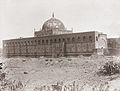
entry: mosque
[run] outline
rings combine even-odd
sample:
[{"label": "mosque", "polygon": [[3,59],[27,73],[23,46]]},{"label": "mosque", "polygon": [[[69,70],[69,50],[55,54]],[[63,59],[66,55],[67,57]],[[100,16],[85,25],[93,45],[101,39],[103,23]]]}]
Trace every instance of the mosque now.
[{"label": "mosque", "polygon": [[[13,39],[7,40],[3,40],[3,55],[6,57],[24,56],[27,57],[38,57],[42,56],[49,57],[58,57],[77,56],[81,55],[88,56],[93,54],[104,55],[107,53],[111,54],[112,52],[113,54],[113,50],[119,49],[117,48],[116,47],[115,42],[113,38],[109,39],[107,38],[107,34],[102,33],[97,31],[92,31],[75,33],[74,34],[72,30],[67,30],[64,25],[60,20],[55,18],[53,13],[51,18],[44,22],[44,23],[41,30],[39,31],[35,31],[34,33],[34,37],[24,38]],[[120,46],[119,44],[118,48]],[[120,40],[119,38],[118,40]],[[116,43],[117,45],[117,42]]]}]

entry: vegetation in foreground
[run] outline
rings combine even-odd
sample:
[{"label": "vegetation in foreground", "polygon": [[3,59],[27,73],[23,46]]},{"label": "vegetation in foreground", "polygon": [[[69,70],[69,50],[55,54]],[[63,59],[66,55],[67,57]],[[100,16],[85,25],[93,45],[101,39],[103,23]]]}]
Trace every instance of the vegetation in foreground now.
[{"label": "vegetation in foreground", "polygon": [[119,63],[116,63],[112,61],[109,61],[107,62],[102,66],[101,67],[99,70],[100,70],[99,73],[100,74],[106,76],[108,76],[109,74],[109,76],[117,74],[120,72],[120,67]]}]

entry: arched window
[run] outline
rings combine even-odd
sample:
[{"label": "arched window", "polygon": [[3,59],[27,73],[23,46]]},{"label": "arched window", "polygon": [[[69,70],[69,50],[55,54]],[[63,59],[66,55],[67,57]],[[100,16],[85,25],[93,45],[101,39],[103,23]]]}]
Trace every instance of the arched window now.
[{"label": "arched window", "polygon": [[108,43],[108,47],[112,47],[112,44],[110,43]]},{"label": "arched window", "polygon": [[24,44],[27,45],[26,41],[24,41]]},{"label": "arched window", "polygon": [[71,41],[70,40],[70,38],[67,38],[67,42]]},{"label": "arched window", "polygon": [[75,42],[75,38],[73,36],[72,41]]},{"label": "arched window", "polygon": [[98,41],[98,37],[96,35],[96,41]]},{"label": "arched window", "polygon": [[52,39],[50,39],[50,43],[52,43]]},{"label": "arched window", "polygon": [[23,45],[23,42],[21,42],[21,45]]},{"label": "arched window", "polygon": [[40,40],[37,41],[40,42]]},{"label": "arched window", "polygon": [[40,45],[40,40],[38,40],[38,44]]},{"label": "arched window", "polygon": [[33,42],[34,41],[31,41],[31,45]]},{"label": "arched window", "polygon": [[80,37],[78,35],[78,41],[80,41]]},{"label": "arched window", "polygon": [[87,41],[86,40],[86,36],[83,36],[83,42]]},{"label": "arched window", "polygon": [[35,44],[37,44],[37,41],[35,39]]},{"label": "arched window", "polygon": [[89,41],[92,42],[92,36],[89,36]]},{"label": "arched window", "polygon": [[54,42],[56,42],[56,39],[54,39]]},{"label": "arched window", "polygon": [[46,44],[48,44],[48,40],[46,40]]},{"label": "arched window", "polygon": [[63,37],[63,42],[65,42],[65,39]]},{"label": "arched window", "polygon": [[44,44],[44,40],[42,40],[42,44]]},{"label": "arched window", "polygon": [[61,42],[61,39],[59,39],[59,42]]}]

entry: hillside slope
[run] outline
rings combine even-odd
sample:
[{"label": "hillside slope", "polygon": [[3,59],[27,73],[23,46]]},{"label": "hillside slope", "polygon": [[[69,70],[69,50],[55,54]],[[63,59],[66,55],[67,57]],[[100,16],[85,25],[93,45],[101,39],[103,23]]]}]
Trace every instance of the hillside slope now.
[{"label": "hillside slope", "polygon": [[86,84],[87,84],[90,86],[98,86],[99,84],[103,84],[117,77],[118,78],[119,78],[119,74],[114,76],[100,76],[96,73],[100,70],[99,69],[105,62],[113,60],[118,61],[119,61],[119,58],[117,57],[106,57],[100,56],[82,57],[83,56],[76,58],[14,58],[4,59],[4,72],[7,74],[5,78],[11,81],[17,80],[22,82],[20,83],[23,83],[25,91],[33,91],[33,89],[44,85],[48,85],[55,84],[58,82],[63,82],[64,84],[68,84],[75,81],[81,84],[79,85],[82,86]]}]

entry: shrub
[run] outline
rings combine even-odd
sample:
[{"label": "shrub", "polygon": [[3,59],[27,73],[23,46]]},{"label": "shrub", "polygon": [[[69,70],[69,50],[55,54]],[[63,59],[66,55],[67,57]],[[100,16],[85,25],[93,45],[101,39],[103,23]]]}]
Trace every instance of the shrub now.
[{"label": "shrub", "polygon": [[108,61],[110,62],[106,62],[100,69],[100,72],[99,73],[103,75],[110,75],[108,76],[116,74],[120,72],[120,68],[118,64],[113,62],[114,61]]},{"label": "shrub", "polygon": [[48,61],[48,59],[44,60],[47,61]]},{"label": "shrub", "polygon": [[23,59],[22,62],[25,62],[27,60]]},{"label": "shrub", "polygon": [[26,72],[24,72],[24,74],[29,74]]},{"label": "shrub", "polygon": [[52,59],[49,60],[52,61]]}]

